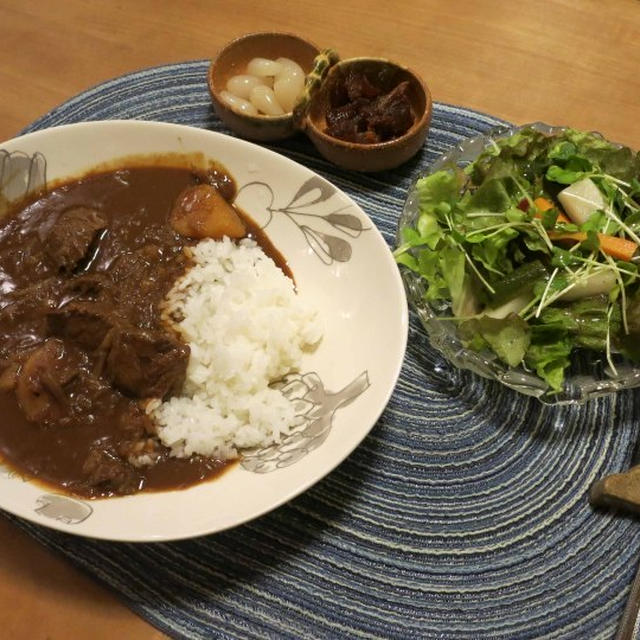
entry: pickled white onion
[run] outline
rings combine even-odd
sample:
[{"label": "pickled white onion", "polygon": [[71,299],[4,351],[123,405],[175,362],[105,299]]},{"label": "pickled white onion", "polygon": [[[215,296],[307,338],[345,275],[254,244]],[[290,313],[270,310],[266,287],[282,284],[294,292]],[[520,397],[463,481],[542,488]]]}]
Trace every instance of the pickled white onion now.
[{"label": "pickled white onion", "polygon": [[304,87],[305,74],[301,66],[293,60],[283,57],[273,60],[256,56],[249,62],[245,73],[238,74],[230,78],[225,85],[227,90],[220,95],[228,105],[236,110],[249,115],[280,115],[291,112]]},{"label": "pickled white onion", "polygon": [[284,110],[277,100],[273,90],[265,86],[256,86],[251,91],[250,96],[250,100],[254,107],[261,112],[267,115],[281,115],[285,113]]},{"label": "pickled white onion", "polygon": [[259,58],[254,58],[248,63],[247,70],[248,74],[260,77],[277,75],[282,69],[282,65],[272,60],[258,57]]},{"label": "pickled white onion", "polygon": [[247,115],[255,116],[259,115],[257,108],[250,102],[227,91],[223,91],[220,93],[220,97],[231,109]]},{"label": "pickled white onion", "polygon": [[247,74],[240,74],[232,77],[227,81],[226,88],[228,92],[242,99],[248,100],[252,89],[256,86],[265,84],[265,80],[256,76]]}]

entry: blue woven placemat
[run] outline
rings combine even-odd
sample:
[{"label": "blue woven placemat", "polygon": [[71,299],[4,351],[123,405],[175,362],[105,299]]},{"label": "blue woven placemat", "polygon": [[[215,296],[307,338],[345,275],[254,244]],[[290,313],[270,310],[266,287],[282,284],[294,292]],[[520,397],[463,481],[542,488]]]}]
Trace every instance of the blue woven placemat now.
[{"label": "blue woven placemat", "polygon": [[[303,495],[266,516],[234,530],[189,541],[148,544],[107,543],[74,537],[9,517],[46,546],[58,552],[117,593],[136,613],[175,638],[385,638],[492,638],[613,638],[640,553],[640,522],[631,518],[592,511],[586,497],[593,480],[631,465],[640,424],[640,403],[633,392],[595,401],[582,408],[549,408],[468,372],[455,371],[431,349],[416,318],[412,316],[407,355],[397,388],[384,414],[360,447],[335,471]],[[88,90],[40,118],[28,130],[88,120],[126,118],[162,120],[227,132],[212,112],[206,85],[207,61],[197,61],[139,71]],[[370,176],[341,172],[321,159],[303,135],[271,147],[320,173],[353,197],[368,213],[391,245],[409,180],[450,145],[501,123],[493,117],[456,107],[436,103],[429,138],[421,154],[398,170]]]}]

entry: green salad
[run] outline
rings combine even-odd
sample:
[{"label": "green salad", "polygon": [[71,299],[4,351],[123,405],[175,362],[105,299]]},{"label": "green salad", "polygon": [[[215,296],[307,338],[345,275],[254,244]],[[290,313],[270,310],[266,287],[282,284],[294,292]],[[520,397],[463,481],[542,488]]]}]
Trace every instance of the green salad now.
[{"label": "green salad", "polygon": [[474,350],[492,350],[507,366],[531,369],[555,391],[561,390],[573,350],[588,349],[605,357],[615,376],[613,352],[640,362],[640,282],[636,260],[640,243],[640,154],[611,143],[594,134],[570,129],[549,136],[527,127],[512,136],[494,140],[473,162],[463,169],[453,165],[419,179],[416,185],[419,213],[414,223],[401,228],[401,241],[394,253],[396,261],[425,279],[425,301],[447,303],[452,313],[440,321],[454,323],[463,345]]}]

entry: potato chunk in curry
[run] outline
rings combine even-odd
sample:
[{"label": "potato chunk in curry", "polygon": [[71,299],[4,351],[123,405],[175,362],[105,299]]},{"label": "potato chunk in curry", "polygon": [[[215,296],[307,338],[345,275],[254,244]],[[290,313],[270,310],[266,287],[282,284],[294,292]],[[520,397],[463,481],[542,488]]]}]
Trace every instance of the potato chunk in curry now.
[{"label": "potato chunk in curry", "polygon": [[212,238],[218,240],[226,236],[233,238],[243,238],[246,234],[246,229],[241,219],[234,209],[215,188],[207,184],[199,184],[185,188],[175,201],[170,216],[170,223],[173,229],[182,236],[197,239]]}]

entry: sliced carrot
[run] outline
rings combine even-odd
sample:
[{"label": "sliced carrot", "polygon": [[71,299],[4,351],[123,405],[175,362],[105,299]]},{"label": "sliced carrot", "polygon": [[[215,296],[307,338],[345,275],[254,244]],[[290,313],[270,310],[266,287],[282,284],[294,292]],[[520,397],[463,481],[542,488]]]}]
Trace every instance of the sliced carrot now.
[{"label": "sliced carrot", "polygon": [[543,197],[535,198],[533,202],[538,209],[543,212],[550,209],[554,207],[554,204],[549,200]]},{"label": "sliced carrot", "polygon": [[[543,197],[539,197],[533,200],[536,207],[539,211],[544,212],[555,207],[555,205],[549,200]],[[568,217],[564,215],[560,210],[557,219],[558,222],[570,223],[571,222]]]},{"label": "sliced carrot", "polygon": [[[603,252],[618,260],[627,261],[631,261],[639,247],[635,242],[615,236],[599,233],[598,236],[600,248]],[[551,240],[559,241],[570,240],[577,242],[582,242],[587,239],[587,233],[583,232],[578,232],[568,233],[549,231],[548,234]],[[538,197],[533,202],[540,213],[556,207],[551,201],[543,197]],[[560,211],[558,213],[557,222],[571,223],[571,220]]]},{"label": "sliced carrot", "polygon": [[[603,252],[618,260],[627,261],[631,261],[635,254],[638,246],[635,242],[615,236],[603,234],[598,234],[600,248]],[[583,232],[567,233],[549,231],[549,236],[551,240],[558,241],[569,240],[577,242],[582,242],[587,239],[587,233]]]}]

